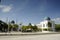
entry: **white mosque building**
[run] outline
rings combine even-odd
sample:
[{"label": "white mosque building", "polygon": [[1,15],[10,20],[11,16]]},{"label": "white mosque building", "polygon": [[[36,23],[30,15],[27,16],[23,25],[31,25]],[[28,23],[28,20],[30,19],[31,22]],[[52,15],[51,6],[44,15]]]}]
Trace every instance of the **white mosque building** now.
[{"label": "white mosque building", "polygon": [[[43,32],[54,31],[55,31],[55,25],[54,21],[53,21],[48,17],[44,18],[44,21],[43,21],[38,24],[36,24],[37,27],[43,30],[41,31]],[[44,30],[45,29],[47,30]],[[49,31],[49,29],[50,29],[50,30]]]}]

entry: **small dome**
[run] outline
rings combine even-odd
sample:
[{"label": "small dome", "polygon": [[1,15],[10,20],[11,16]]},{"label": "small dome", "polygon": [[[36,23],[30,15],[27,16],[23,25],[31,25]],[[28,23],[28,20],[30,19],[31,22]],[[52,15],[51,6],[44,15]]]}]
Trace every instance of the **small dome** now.
[{"label": "small dome", "polygon": [[51,20],[50,17],[45,17],[44,20]]}]

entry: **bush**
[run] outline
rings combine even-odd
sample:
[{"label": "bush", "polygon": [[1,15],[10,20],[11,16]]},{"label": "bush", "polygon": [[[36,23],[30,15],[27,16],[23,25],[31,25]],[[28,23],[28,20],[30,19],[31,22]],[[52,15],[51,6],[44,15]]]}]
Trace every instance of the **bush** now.
[{"label": "bush", "polygon": [[60,31],[60,24],[56,24],[55,26],[55,30],[58,31]]},{"label": "bush", "polygon": [[21,30],[22,28],[22,31],[32,31],[30,32],[34,31],[34,32],[38,31],[38,29],[36,25],[32,26],[30,22],[28,26],[22,26]]},{"label": "bush", "polygon": [[22,31],[27,29],[27,26],[22,26],[21,30],[22,28]]},{"label": "bush", "polygon": [[36,25],[34,26],[32,26],[33,31],[38,31],[38,29]]},{"label": "bush", "polygon": [[13,26],[13,31],[17,31],[18,30],[18,26],[19,25],[15,24]]},{"label": "bush", "polygon": [[42,29],[45,31],[47,31],[47,28]]},{"label": "bush", "polygon": [[42,29],[40,28],[38,28],[38,31],[42,31]]}]

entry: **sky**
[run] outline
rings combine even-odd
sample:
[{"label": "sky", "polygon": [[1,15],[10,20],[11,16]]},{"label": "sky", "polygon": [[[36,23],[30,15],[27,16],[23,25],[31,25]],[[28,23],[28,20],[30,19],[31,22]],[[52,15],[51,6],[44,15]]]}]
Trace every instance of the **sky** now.
[{"label": "sky", "polygon": [[1,0],[0,5],[0,20],[2,20],[6,22],[8,18],[8,22],[9,21],[13,20],[18,23],[23,23],[25,25],[29,24],[27,23],[37,24],[44,20],[45,17],[49,17],[54,21],[56,21],[54,22],[60,24],[60,0]]}]

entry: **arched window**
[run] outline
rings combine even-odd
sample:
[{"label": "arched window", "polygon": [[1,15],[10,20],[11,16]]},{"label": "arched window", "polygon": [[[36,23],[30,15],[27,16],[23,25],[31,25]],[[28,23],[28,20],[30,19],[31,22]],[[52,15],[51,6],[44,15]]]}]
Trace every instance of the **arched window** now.
[{"label": "arched window", "polygon": [[45,24],[43,24],[43,27],[45,27]]}]

